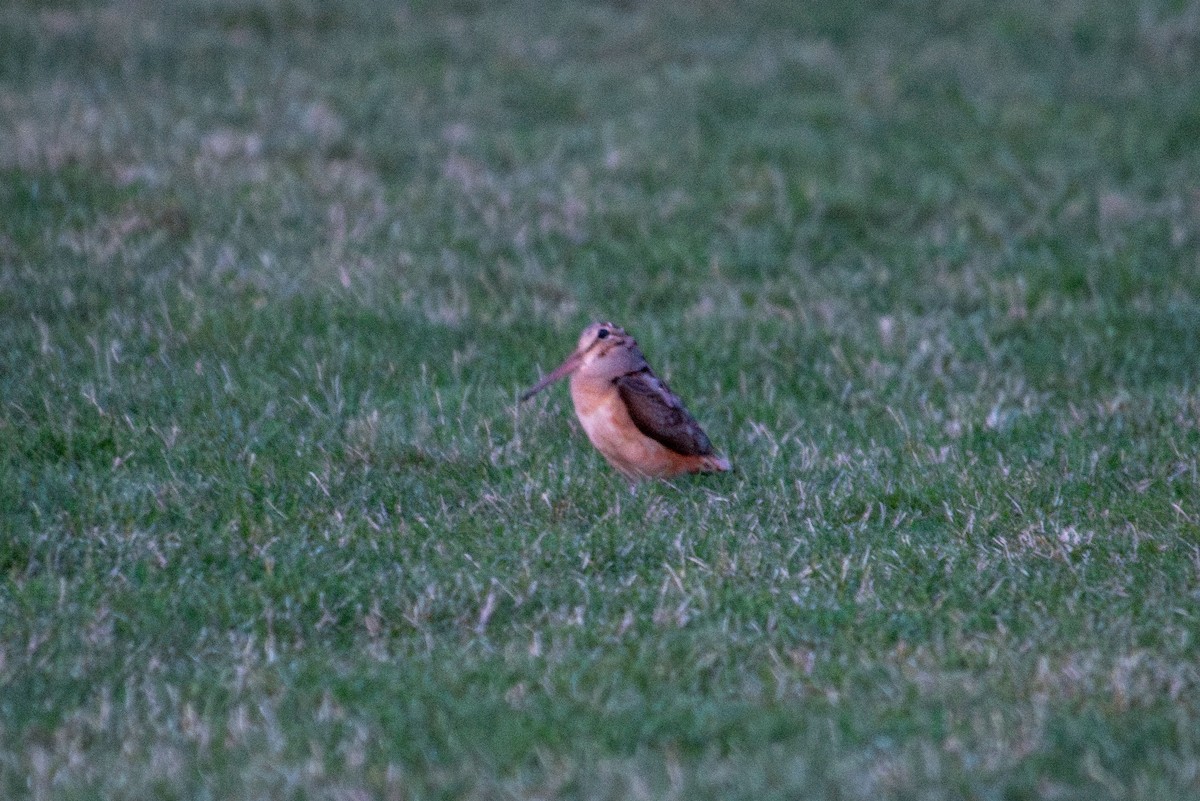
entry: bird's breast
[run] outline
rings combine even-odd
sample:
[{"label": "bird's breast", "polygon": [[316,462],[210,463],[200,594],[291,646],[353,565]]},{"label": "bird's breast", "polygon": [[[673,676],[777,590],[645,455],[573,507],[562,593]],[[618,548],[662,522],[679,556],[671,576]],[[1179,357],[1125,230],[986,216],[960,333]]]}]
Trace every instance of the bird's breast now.
[{"label": "bird's breast", "polygon": [[619,430],[623,427],[621,417],[629,418],[616,387],[609,382],[600,382],[585,380],[576,380],[576,376],[572,376],[570,391],[576,414],[591,441],[603,450],[598,441],[611,439],[619,434]]},{"label": "bird's breast", "polygon": [[685,458],[671,452],[661,444],[642,433],[633,421],[616,387],[609,382],[572,381],[571,394],[576,414],[590,441],[613,466],[629,478],[668,476],[686,469],[676,463]]}]

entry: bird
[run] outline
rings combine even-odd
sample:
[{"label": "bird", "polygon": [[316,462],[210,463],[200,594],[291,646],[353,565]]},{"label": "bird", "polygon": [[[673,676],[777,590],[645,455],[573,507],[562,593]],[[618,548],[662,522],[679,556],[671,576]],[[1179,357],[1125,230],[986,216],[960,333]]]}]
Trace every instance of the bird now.
[{"label": "bird", "polygon": [[632,484],[643,479],[668,479],[682,474],[724,472],[732,469],[729,460],[715,453],[710,440],[682,402],[653,371],[632,336],[612,322],[593,322],[582,331],[575,350],[557,367],[520,396],[522,403],[567,375],[575,412],[591,443],[611,465]]}]

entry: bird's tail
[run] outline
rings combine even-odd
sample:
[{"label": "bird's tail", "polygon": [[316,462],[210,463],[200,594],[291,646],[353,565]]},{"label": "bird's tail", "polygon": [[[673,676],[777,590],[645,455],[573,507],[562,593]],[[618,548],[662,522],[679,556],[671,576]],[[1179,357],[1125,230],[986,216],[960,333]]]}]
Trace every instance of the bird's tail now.
[{"label": "bird's tail", "polygon": [[700,472],[725,472],[732,470],[732,465],[728,459],[714,454],[710,454],[702,457],[699,463]]}]

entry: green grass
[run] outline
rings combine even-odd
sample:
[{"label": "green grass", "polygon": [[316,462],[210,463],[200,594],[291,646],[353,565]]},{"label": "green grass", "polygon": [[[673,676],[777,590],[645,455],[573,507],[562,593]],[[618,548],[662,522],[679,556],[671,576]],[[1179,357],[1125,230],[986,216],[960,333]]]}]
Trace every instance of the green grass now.
[{"label": "green grass", "polygon": [[[810,2],[414,3],[223,0],[98,3],[16,1],[0,9],[0,796],[7,798],[1200,799],[1200,17],[1189,3],[880,3]],[[629,489],[587,444],[561,387],[519,408],[516,395],[564,356],[592,319],[623,323],[736,465],[736,473]]]}]

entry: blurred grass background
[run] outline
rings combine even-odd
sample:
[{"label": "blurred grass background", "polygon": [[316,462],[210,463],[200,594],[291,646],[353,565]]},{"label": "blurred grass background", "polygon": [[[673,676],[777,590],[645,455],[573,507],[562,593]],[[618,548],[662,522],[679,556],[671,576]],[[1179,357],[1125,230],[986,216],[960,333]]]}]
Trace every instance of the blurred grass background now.
[{"label": "blurred grass background", "polygon": [[[0,794],[12,798],[1200,798],[1197,473],[1200,340],[1200,4],[1183,2],[637,2],[39,2],[12,1],[0,12]],[[582,325],[601,317],[624,324],[738,468],[736,474],[628,490],[586,443],[561,389],[518,409],[516,393],[569,352]]]}]

